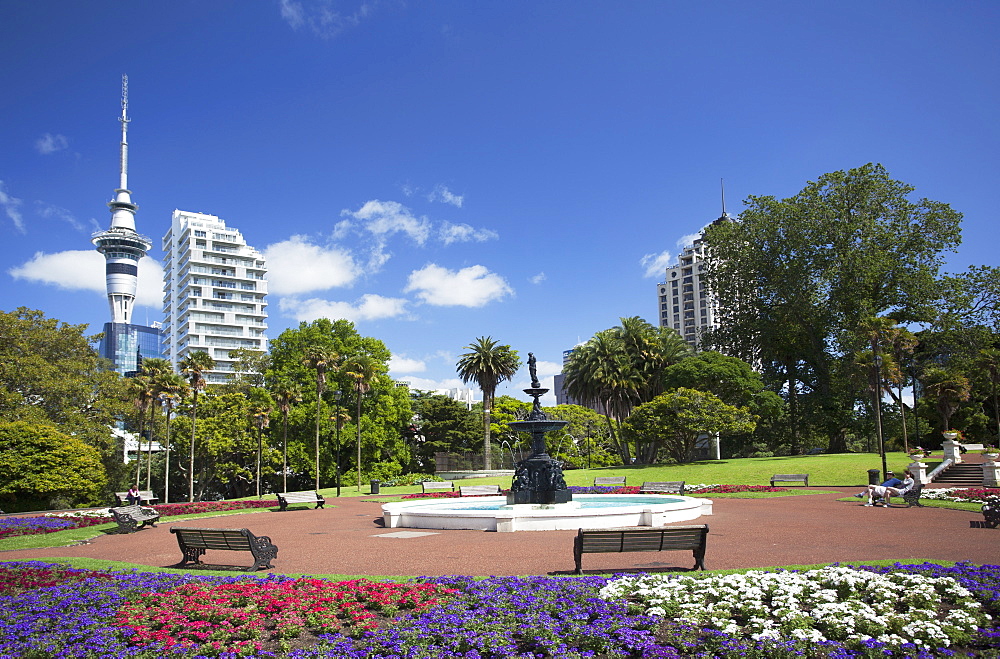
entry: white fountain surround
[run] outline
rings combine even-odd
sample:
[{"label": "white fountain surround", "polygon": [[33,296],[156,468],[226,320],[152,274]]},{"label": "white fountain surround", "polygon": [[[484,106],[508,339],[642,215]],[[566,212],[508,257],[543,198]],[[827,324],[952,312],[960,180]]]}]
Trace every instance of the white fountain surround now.
[{"label": "white fountain surround", "polygon": [[[419,499],[382,504],[385,528],[465,529],[504,532],[535,530],[563,530],[632,527],[659,527],[712,514],[713,500],[680,496],[605,494],[575,494],[572,502],[546,505],[530,504],[507,505],[504,496],[484,497],[442,498]],[[619,505],[597,508],[588,508],[581,505],[589,501],[605,503],[615,501]],[[491,510],[469,508],[487,505],[499,506]]]}]

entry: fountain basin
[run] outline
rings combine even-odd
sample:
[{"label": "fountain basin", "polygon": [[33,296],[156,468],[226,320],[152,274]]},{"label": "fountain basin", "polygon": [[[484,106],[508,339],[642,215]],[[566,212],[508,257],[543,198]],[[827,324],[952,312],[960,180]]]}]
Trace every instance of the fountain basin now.
[{"label": "fountain basin", "polygon": [[679,496],[608,494],[576,494],[571,502],[554,504],[521,504],[507,505],[505,496],[492,497],[438,498],[397,502],[382,505],[385,528],[465,529],[504,532],[536,530],[565,530],[628,527],[657,527],[677,522],[695,519],[703,515],[711,515],[713,502],[708,499]]}]

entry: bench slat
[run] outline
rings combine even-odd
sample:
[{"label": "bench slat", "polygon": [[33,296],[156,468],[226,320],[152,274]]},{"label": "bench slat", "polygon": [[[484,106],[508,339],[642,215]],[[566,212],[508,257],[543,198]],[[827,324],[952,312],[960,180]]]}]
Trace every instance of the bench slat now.
[{"label": "bench slat", "polygon": [[477,485],[475,486],[460,486],[460,496],[496,495],[499,495],[503,493],[498,485]]},{"label": "bench slat", "polygon": [[208,550],[250,551],[255,560],[254,565],[243,569],[255,571],[259,567],[272,567],[270,561],[277,557],[277,548],[267,536],[256,536],[247,529],[219,529],[184,527],[171,527],[170,531],[176,535],[183,556],[180,567],[190,562],[201,563],[200,557]]},{"label": "bench slat", "polygon": [[773,488],[775,482],[801,482],[808,487],[808,474],[774,474],[770,480],[770,483]]},{"label": "bench slat", "polygon": [[619,485],[623,486],[626,485],[626,477],[595,477],[594,482],[594,486],[603,485]]},{"label": "bench slat", "polygon": [[610,553],[679,550],[692,550],[695,560],[695,568],[705,569],[704,560],[708,529],[708,525],[697,525],[654,528],[580,529],[574,543],[574,557],[576,564],[576,572],[582,575],[582,554],[587,553]]},{"label": "bench slat", "polygon": [[640,489],[640,493],[669,493],[682,495],[684,491],[685,481],[676,481],[672,482],[644,482]]},{"label": "bench slat", "polygon": [[323,508],[326,499],[316,491],[298,491],[292,492],[279,493],[276,495],[279,503],[280,511],[286,511],[289,504],[300,503],[316,503],[315,509]]}]

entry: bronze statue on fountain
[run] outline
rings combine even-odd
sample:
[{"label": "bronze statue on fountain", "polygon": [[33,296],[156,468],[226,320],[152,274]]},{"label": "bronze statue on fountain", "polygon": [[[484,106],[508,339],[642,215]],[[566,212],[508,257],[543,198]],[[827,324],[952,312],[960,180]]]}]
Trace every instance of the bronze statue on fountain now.
[{"label": "bronze statue on fountain", "polygon": [[546,454],[545,434],[550,431],[559,429],[567,425],[567,421],[548,419],[542,410],[539,398],[550,390],[542,388],[537,377],[536,360],[533,354],[529,352],[528,365],[531,378],[531,387],[523,391],[533,397],[532,411],[526,420],[513,422],[509,424],[512,429],[532,433],[532,455],[517,464],[510,492],[507,497],[507,504],[547,504],[564,503],[572,500],[572,495],[564,480],[561,463]]}]

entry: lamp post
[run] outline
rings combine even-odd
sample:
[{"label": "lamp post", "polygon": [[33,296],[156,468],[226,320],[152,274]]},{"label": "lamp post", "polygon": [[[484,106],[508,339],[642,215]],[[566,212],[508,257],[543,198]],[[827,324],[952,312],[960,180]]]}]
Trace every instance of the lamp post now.
[{"label": "lamp post", "polygon": [[872,336],[872,349],[874,358],[873,391],[875,417],[877,438],[882,465],[883,479],[888,479],[886,457],[884,441],[882,429],[881,410],[881,386],[882,382],[881,375],[882,358],[879,352],[878,338],[877,334]]},{"label": "lamp post", "polygon": [[340,458],[340,433],[342,424],[340,408],[340,403],[342,396],[342,390],[335,390],[334,395],[336,403],[335,421],[336,431],[336,447],[335,470],[335,474],[337,497],[341,496]]}]

